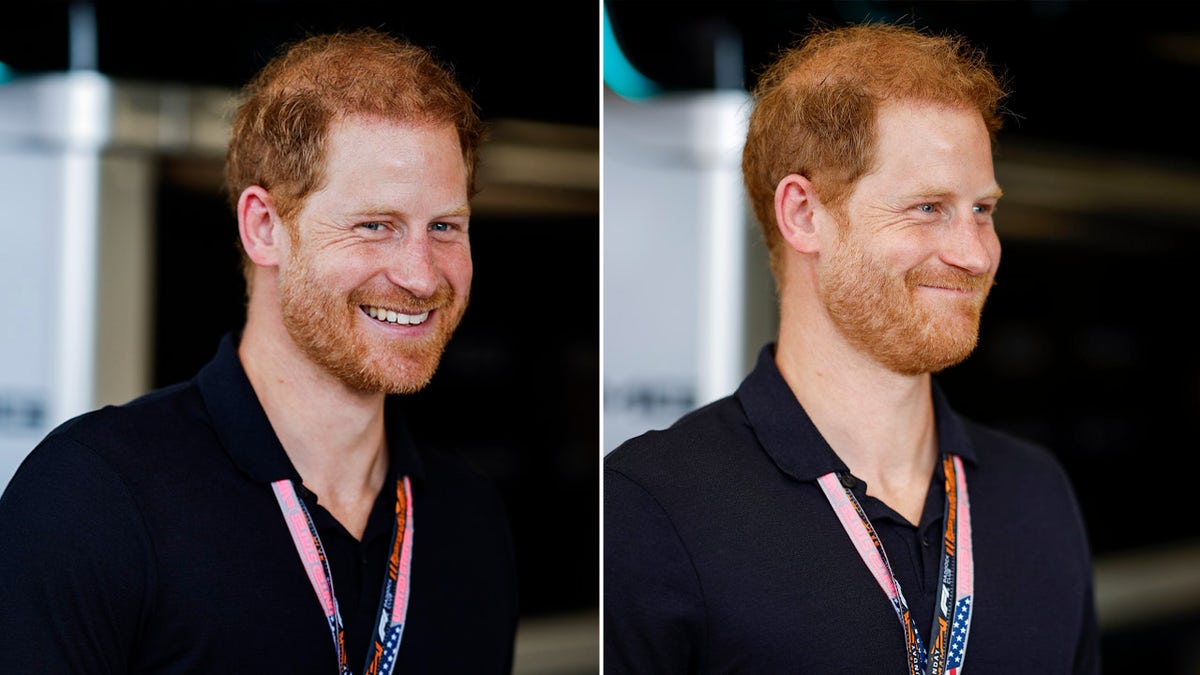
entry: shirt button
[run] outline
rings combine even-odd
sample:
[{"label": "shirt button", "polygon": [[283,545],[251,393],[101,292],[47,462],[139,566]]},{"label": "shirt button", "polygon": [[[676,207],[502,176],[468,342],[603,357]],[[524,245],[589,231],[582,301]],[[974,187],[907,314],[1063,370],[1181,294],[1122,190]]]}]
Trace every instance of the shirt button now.
[{"label": "shirt button", "polygon": [[922,539],[922,545],[926,548],[930,547],[930,542],[928,536],[923,536]]}]

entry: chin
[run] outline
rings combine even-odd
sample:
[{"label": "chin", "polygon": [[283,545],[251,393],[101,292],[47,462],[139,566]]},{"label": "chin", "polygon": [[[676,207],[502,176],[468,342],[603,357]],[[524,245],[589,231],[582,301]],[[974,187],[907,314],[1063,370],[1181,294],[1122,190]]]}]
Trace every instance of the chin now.
[{"label": "chin", "polygon": [[391,394],[411,394],[419,392],[427,386],[432,379],[433,371],[424,372],[408,372],[395,376],[390,377],[376,373],[368,374],[362,372],[348,373],[334,373],[349,388],[363,392]]},{"label": "chin", "polygon": [[400,356],[391,353],[385,358],[376,360],[372,366],[362,371],[369,390],[378,391],[388,394],[412,394],[424,389],[431,381],[440,363],[442,350],[437,348],[436,353],[407,354]]},{"label": "chin", "polygon": [[877,358],[890,369],[902,375],[920,375],[939,372],[965,361],[975,350],[978,340],[978,323],[962,319],[927,323],[925,329],[918,334],[910,334],[907,338],[899,336],[892,340],[880,343],[877,352]]},{"label": "chin", "polygon": [[416,393],[426,388],[431,381],[438,365],[433,364],[422,367],[406,370],[401,376],[390,378],[381,389],[385,394],[411,394]]}]

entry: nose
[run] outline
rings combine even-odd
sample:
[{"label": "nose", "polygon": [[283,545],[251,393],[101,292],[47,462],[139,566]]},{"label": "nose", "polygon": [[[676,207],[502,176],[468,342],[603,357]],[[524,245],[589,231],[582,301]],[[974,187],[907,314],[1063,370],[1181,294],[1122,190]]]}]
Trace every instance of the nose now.
[{"label": "nose", "polygon": [[946,264],[958,267],[972,274],[983,274],[990,270],[995,264],[999,255],[1000,244],[994,228],[990,222],[980,223],[971,209],[967,209],[965,213],[954,218],[948,224],[948,236],[942,248],[941,258]]},{"label": "nose", "polygon": [[434,253],[433,243],[430,239],[429,234],[424,228],[408,228],[399,236],[389,251],[386,266],[386,278],[392,283],[408,291],[417,297],[426,298],[433,295],[439,284],[439,273]]}]

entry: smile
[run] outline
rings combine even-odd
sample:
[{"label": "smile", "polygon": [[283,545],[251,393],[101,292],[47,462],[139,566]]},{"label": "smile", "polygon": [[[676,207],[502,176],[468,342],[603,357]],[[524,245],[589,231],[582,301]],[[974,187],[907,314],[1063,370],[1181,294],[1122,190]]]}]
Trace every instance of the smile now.
[{"label": "smile", "polygon": [[417,314],[408,314],[381,307],[367,306],[363,306],[363,310],[371,317],[378,320],[393,324],[402,325],[416,325],[424,322],[428,319],[429,311],[422,312]]},{"label": "smile", "polygon": [[961,293],[973,293],[977,290],[971,287],[953,286],[925,285],[922,285],[921,288],[943,291]]}]

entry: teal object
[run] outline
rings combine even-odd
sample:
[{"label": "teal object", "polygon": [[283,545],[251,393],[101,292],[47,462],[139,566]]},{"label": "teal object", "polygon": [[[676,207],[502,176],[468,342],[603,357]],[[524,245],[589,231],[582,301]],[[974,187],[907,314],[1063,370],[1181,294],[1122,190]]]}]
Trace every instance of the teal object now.
[{"label": "teal object", "polygon": [[623,98],[636,100],[650,98],[660,93],[661,89],[657,83],[643,75],[626,57],[617,40],[610,23],[606,6],[603,13],[603,78],[606,85]]}]

